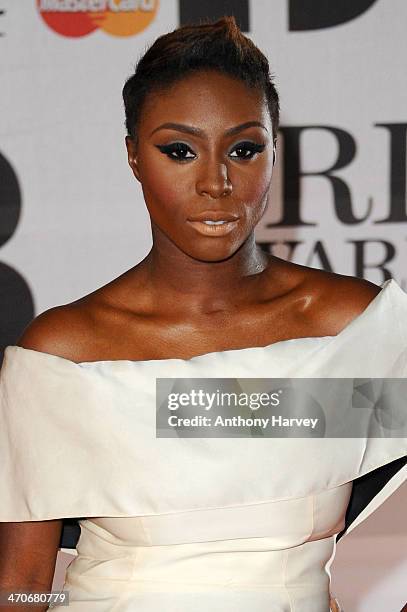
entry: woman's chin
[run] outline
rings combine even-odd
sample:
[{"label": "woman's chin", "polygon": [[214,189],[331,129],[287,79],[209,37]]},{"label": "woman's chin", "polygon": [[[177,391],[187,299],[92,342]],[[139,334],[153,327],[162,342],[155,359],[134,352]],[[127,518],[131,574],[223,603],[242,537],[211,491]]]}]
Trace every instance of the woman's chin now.
[{"label": "woman's chin", "polygon": [[211,263],[219,262],[224,261],[230,258],[235,254],[239,247],[240,246],[233,245],[227,244],[229,245],[221,245],[202,248],[198,249],[196,244],[195,248],[186,250],[184,252],[191,257],[199,261]]}]

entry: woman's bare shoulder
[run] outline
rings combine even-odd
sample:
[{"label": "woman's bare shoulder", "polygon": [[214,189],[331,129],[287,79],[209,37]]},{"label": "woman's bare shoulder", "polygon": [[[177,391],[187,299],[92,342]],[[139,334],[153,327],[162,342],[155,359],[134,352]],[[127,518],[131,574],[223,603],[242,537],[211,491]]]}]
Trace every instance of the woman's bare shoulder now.
[{"label": "woman's bare shoulder", "polygon": [[309,310],[317,324],[324,328],[327,335],[336,335],[362,313],[381,291],[381,287],[365,279],[317,270],[308,280],[312,283],[312,297],[310,301]]},{"label": "woman's bare shoulder", "polygon": [[381,291],[381,287],[365,279],[318,269],[295,263],[278,261],[278,276],[287,282],[292,299],[296,305],[297,317],[304,325],[307,330],[312,330],[319,335],[336,335],[355,318],[360,315]]},{"label": "woman's bare shoulder", "polygon": [[59,356],[77,362],[81,361],[81,351],[88,337],[91,324],[91,318],[87,309],[73,304],[68,304],[60,306],[53,307],[36,316],[26,327],[18,339],[16,345],[29,349]]},{"label": "woman's bare shoulder", "polygon": [[[100,359],[114,359],[117,351],[121,347],[115,347],[114,339],[121,336],[124,329],[130,330],[127,293],[122,288],[128,284],[126,274],[110,282],[72,302],[50,308],[35,317],[23,331],[16,344],[25,348],[55,355],[78,363],[86,361],[96,361]],[[139,293],[136,286],[132,298]]]}]

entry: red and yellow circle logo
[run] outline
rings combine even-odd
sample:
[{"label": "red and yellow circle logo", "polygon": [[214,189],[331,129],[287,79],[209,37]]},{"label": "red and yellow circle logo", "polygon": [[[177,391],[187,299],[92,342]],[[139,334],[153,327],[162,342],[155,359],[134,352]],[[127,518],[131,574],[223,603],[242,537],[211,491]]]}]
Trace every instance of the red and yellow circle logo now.
[{"label": "red and yellow circle logo", "polygon": [[158,0],[37,0],[37,6],[40,14],[49,27],[59,34],[68,37],[81,37],[89,34],[99,28],[112,35],[125,37],[133,35],[145,30],[155,18],[158,8]]}]

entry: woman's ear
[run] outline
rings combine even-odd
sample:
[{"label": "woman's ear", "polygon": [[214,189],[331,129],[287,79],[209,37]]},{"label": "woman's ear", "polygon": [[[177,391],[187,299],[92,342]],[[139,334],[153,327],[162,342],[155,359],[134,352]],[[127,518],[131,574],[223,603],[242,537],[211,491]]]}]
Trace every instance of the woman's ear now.
[{"label": "woman's ear", "polygon": [[275,164],[277,159],[277,155],[276,146],[277,142],[275,139],[273,142],[273,167]]},{"label": "woman's ear", "polygon": [[140,182],[140,176],[138,164],[137,147],[135,139],[131,138],[130,136],[126,136],[125,141],[127,151],[128,159],[128,163],[136,179]]}]

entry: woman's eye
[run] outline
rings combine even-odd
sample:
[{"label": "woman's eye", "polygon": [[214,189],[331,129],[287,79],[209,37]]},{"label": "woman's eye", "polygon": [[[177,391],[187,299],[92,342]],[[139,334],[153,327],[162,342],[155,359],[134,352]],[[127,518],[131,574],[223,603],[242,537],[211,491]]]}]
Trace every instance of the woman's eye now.
[{"label": "woman's eye", "polygon": [[178,161],[182,161],[192,159],[196,157],[194,153],[189,146],[184,143],[178,142],[167,145],[157,145],[157,147],[161,152],[165,154],[170,158]]},{"label": "woman's eye", "polygon": [[[265,149],[266,144],[260,144],[247,141],[249,142],[242,142],[236,145],[232,151],[229,155],[231,158],[238,159],[251,159],[255,154],[260,153]],[[236,153],[236,155],[232,155],[232,153]]]},{"label": "woman's eye", "polygon": [[[187,144],[180,142],[176,142],[166,145],[156,145],[161,152],[171,159],[182,162],[194,159],[196,158],[196,154],[192,150]],[[241,159],[248,160],[254,157],[257,153],[261,153],[265,148],[266,144],[261,144],[249,141],[245,141],[237,144],[228,156],[233,159]]]}]

